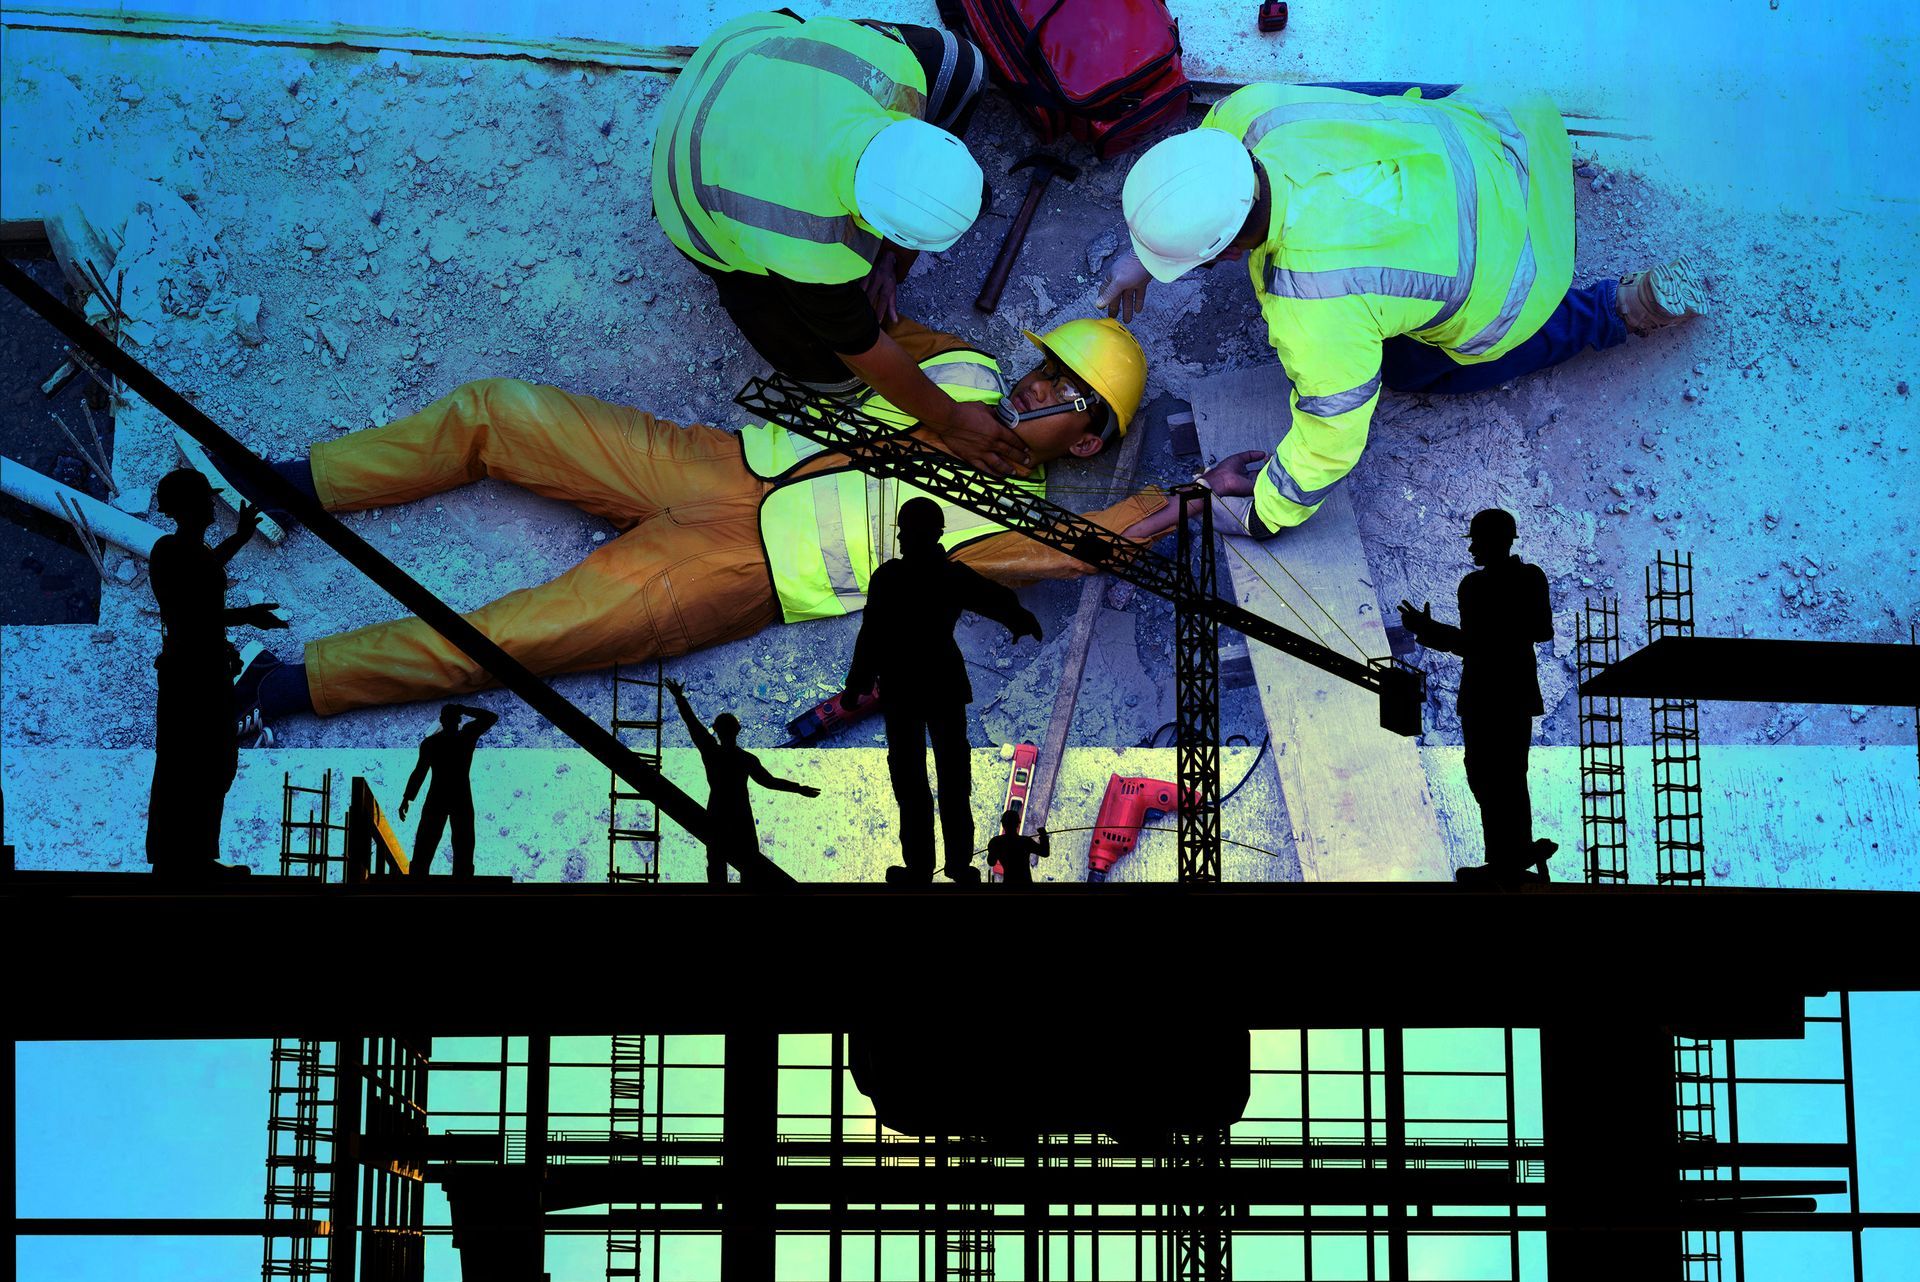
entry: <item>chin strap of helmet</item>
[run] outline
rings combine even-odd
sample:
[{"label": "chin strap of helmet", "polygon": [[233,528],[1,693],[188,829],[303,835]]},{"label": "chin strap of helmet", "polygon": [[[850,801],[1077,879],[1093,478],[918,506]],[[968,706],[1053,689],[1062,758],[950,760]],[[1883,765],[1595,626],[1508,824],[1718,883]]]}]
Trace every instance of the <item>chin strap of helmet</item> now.
[{"label": "chin strap of helmet", "polygon": [[995,407],[996,414],[1008,427],[1068,412],[1087,412],[1105,405],[1098,393],[1086,393],[1070,401],[1025,412],[1017,411],[1011,398],[1002,398]]}]

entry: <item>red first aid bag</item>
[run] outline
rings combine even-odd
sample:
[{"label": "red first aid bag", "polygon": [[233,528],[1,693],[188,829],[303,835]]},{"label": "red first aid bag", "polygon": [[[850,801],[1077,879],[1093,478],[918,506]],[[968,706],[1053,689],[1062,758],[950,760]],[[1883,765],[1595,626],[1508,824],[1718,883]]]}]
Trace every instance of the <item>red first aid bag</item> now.
[{"label": "red first aid bag", "polygon": [[994,78],[1032,120],[1044,143],[1068,133],[1092,145],[1102,159],[1123,152],[1185,112],[1192,94],[1182,66],[1178,26],[1162,0],[941,0],[940,9],[951,27],[958,18],[985,55]]}]

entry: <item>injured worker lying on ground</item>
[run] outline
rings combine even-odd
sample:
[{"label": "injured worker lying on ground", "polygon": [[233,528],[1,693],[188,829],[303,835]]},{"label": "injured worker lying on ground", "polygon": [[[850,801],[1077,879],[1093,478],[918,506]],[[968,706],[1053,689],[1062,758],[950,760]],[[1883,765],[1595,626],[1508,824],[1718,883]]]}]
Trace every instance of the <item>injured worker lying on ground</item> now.
[{"label": "injured worker lying on ground", "polygon": [[[622,532],[554,581],[512,591],[464,617],[536,674],[547,675],[654,661],[753,635],[771,624],[839,616],[862,608],[870,574],[892,554],[896,511],[921,490],[853,470],[849,458],[776,425],[758,424],[735,431],[666,422],[644,411],[509,378],[476,380],[395,423],[315,444],[305,460],[274,462],[275,470],[333,512],[409,503],[490,476],[566,502],[613,522]],[[1037,467],[1031,474],[1001,482],[1045,494],[1044,463],[1092,457],[1128,428],[1144,393],[1145,357],[1138,344],[1116,320],[1072,320],[1033,340],[1045,359],[1009,390],[993,357],[906,320],[889,331],[948,395],[1012,410]],[[236,731],[247,738],[275,719],[462,695],[494,684],[488,673],[421,620],[409,617],[308,641],[298,664],[261,653],[235,681]],[[1091,574],[1091,566],[944,502],[945,544],[955,559],[1008,586]],[[1164,494],[1151,487],[1088,517],[1143,544],[1174,529],[1174,514]],[[1260,454],[1225,459],[1208,477],[1217,494],[1250,494]],[[866,411],[905,430],[912,422],[872,395]],[[1041,415],[1035,411],[1081,402],[1087,406]]]}]

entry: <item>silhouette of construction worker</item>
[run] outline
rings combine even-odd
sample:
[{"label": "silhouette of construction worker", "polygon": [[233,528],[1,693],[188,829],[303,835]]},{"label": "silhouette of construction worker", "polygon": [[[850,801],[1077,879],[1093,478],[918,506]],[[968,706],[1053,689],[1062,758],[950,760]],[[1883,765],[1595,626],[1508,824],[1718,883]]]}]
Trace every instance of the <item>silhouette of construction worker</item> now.
[{"label": "silhouette of construction worker", "polygon": [[811,798],[820,796],[819,788],[772,776],[756,756],[737,745],[740,724],[733,714],[724,712],[715,718],[711,732],[696,716],[679,681],[670,678],[665,681],[706,770],[709,791],[706,808],[713,831],[707,842],[708,883],[726,884],[729,863],[742,869],[742,884],[752,884],[756,877],[749,871],[761,862],[756,825],[747,784],[750,779],[768,790],[788,792]]},{"label": "silhouette of construction worker", "polygon": [[1003,885],[1032,886],[1030,863],[1032,857],[1050,856],[1050,835],[1044,826],[1037,830],[1036,839],[1017,834],[1022,810],[1009,808],[1002,816],[1002,831],[990,841],[987,850],[989,868],[996,863],[1001,866]]},{"label": "silhouette of construction worker", "polygon": [[[427,877],[444,829],[451,825],[454,878],[473,878],[475,841],[474,812],[470,776],[473,755],[478,739],[498,722],[498,713],[457,704],[447,704],[440,713],[441,728],[422,741],[417,764],[409,778],[398,814],[403,822],[413,799],[429,772],[432,778],[417,827],[409,876]],[[471,719],[461,725],[463,716]]]},{"label": "silhouette of construction worker", "polygon": [[1541,570],[1510,553],[1518,532],[1513,515],[1502,509],[1481,510],[1470,522],[1469,552],[1478,569],[1465,576],[1458,589],[1459,626],[1434,621],[1429,603],[1418,610],[1404,599],[1399,607],[1403,624],[1424,646],[1462,656],[1463,668],[1457,704],[1464,744],[1467,778],[1482,815],[1486,846],[1486,868],[1459,870],[1458,880],[1471,880],[1483,874],[1515,879],[1536,866],[1541,880],[1546,878],[1545,860],[1558,848],[1554,841],[1532,839],[1527,767],[1533,719],[1544,713],[1537,677],[1534,644],[1552,640],[1553,624],[1546,578]]},{"label": "silhouette of construction worker", "polygon": [[1021,635],[1043,636],[1037,617],[1020,605],[1012,590],[949,558],[940,541],[945,522],[938,504],[922,496],[899,506],[897,517],[901,555],[880,565],[873,574],[843,698],[850,709],[871,692],[877,679],[886,691],[883,713],[888,743],[888,764],[900,813],[904,867],[889,868],[887,878],[892,884],[927,884],[934,871],[933,804],[925,769],[925,746],[930,738],[939,790],[939,810],[946,855],[945,873],[952,881],[978,883],[979,871],[972,866],[971,770],[965,710],[974,696],[953,631],[963,610],[1003,623],[1016,641]]},{"label": "silhouette of construction worker", "polygon": [[149,557],[150,579],[162,621],[163,642],[155,663],[158,673],[154,768],[147,835],[147,857],[156,874],[182,880],[250,871],[244,866],[228,866],[217,861],[224,800],[237,772],[238,742],[232,715],[233,683],[241,668],[240,656],[225,634],[227,626],[242,625],[265,629],[287,627],[270,602],[236,609],[225,606],[226,565],[258,528],[260,513],[250,504],[242,506],[234,533],[215,547],[207,547],[204,537],[214,521],[213,492],[205,477],[191,469],[180,469],[163,476],[155,492],[160,511],[175,521],[176,531],[158,538]]}]

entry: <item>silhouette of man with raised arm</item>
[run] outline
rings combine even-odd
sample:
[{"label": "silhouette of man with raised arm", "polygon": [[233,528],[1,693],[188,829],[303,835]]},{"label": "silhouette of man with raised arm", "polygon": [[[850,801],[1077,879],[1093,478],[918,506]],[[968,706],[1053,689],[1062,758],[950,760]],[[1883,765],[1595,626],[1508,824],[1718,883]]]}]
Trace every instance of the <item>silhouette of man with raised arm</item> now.
[{"label": "silhouette of man with raised arm", "polygon": [[679,681],[669,678],[664,683],[672,695],[689,734],[703,761],[710,789],[705,807],[714,832],[707,841],[708,883],[726,884],[729,862],[742,869],[742,884],[751,884],[755,875],[750,871],[762,861],[748,786],[749,779],[769,790],[795,793],[808,798],[819,797],[819,788],[772,776],[756,756],[737,745],[740,723],[732,713],[724,712],[715,718],[711,732],[697,717]]},{"label": "silhouette of man with raised arm", "polygon": [[227,564],[258,528],[261,513],[251,504],[243,505],[233,534],[213,548],[204,539],[214,522],[213,489],[199,472],[183,468],[163,476],[155,492],[160,512],[176,521],[176,532],[159,537],[149,557],[150,580],[162,620],[163,643],[155,662],[158,673],[154,767],[146,850],[155,874],[178,880],[248,872],[248,867],[219,863],[219,840],[225,797],[237,773],[238,739],[232,715],[233,681],[242,668],[239,653],[226,637],[226,627],[286,628],[273,602],[232,609],[225,605]]},{"label": "silhouette of man with raised arm", "polygon": [[1043,635],[1038,619],[1020,604],[1013,590],[995,583],[966,565],[949,559],[941,541],[945,521],[938,504],[922,496],[900,505],[897,517],[901,555],[874,569],[845,689],[845,706],[853,707],[873,690],[876,680],[883,686],[889,769],[899,808],[904,866],[887,870],[890,884],[929,884],[934,872],[933,803],[925,768],[925,747],[930,739],[939,789],[939,811],[946,856],[944,873],[955,882],[978,883],[980,871],[972,866],[971,769],[966,710],[974,695],[953,632],[962,611],[970,611],[1005,625],[1013,637]]},{"label": "silhouette of man with raised arm", "polygon": [[468,880],[475,875],[473,859],[475,844],[474,811],[470,775],[476,741],[498,722],[498,713],[458,704],[447,704],[440,713],[441,728],[422,741],[417,764],[409,778],[398,815],[403,822],[413,799],[429,772],[432,777],[417,828],[409,876],[427,877],[444,828],[451,826],[453,854],[452,876]]},{"label": "silhouette of man with raised arm", "polygon": [[1417,610],[1404,599],[1399,607],[1403,625],[1426,647],[1462,656],[1463,666],[1458,702],[1468,782],[1482,813],[1486,847],[1485,868],[1458,870],[1457,880],[1468,881],[1487,876],[1518,880],[1537,867],[1539,880],[1546,880],[1546,862],[1558,843],[1532,837],[1527,765],[1534,718],[1545,713],[1537,679],[1534,645],[1552,640],[1553,624],[1547,581],[1541,569],[1510,553],[1518,534],[1514,516],[1501,509],[1487,509],[1475,515],[1469,526],[1469,554],[1479,568],[1463,578],[1457,593],[1460,622],[1457,626],[1435,621],[1429,603]]},{"label": "silhouette of man with raised arm", "polygon": [[1000,865],[1004,885],[1030,887],[1033,883],[1031,872],[1031,859],[1050,856],[1050,834],[1044,826],[1039,828],[1035,837],[1027,837],[1017,832],[1023,810],[1015,808],[1002,813],[1002,832],[990,840],[987,850],[988,866]]}]

